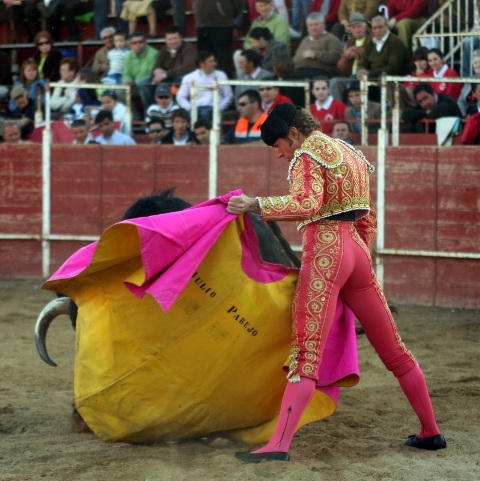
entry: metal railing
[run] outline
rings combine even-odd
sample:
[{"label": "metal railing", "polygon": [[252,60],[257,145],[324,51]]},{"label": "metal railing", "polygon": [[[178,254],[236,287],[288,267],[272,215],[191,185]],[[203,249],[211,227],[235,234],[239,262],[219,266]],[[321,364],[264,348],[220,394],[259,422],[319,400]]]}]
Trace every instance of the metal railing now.
[{"label": "metal railing", "polygon": [[451,66],[463,64],[465,55],[471,55],[471,48],[467,53],[464,42],[465,38],[472,37],[471,29],[474,23],[476,4],[477,0],[449,0],[436,11],[415,33],[413,37],[413,49],[416,49],[423,44],[429,48],[435,47],[440,49],[445,55],[445,60]]}]

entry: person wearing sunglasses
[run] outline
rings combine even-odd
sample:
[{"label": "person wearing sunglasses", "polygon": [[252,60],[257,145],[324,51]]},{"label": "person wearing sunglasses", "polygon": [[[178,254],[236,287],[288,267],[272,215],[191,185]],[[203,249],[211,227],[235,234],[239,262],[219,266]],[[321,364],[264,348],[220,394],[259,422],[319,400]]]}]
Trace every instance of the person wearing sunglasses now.
[{"label": "person wearing sunglasses", "polygon": [[225,136],[222,143],[227,144],[242,144],[256,142],[260,141],[261,132],[260,129],[267,116],[263,111],[261,107],[262,100],[258,91],[251,89],[239,94],[237,105],[240,116],[235,125],[231,127]]},{"label": "person wearing sunglasses", "polygon": [[147,125],[147,130],[150,140],[150,144],[162,144],[162,140],[169,132],[169,130],[165,128],[165,125],[162,119],[154,118]]},{"label": "person wearing sunglasses", "polygon": [[38,75],[40,79],[49,80],[53,82],[60,80],[60,63],[63,56],[60,50],[53,46],[53,39],[50,33],[45,31],[41,31],[36,35],[34,40],[37,50],[33,57],[38,66]]},{"label": "person wearing sunglasses", "polygon": [[267,115],[271,113],[275,106],[281,103],[288,103],[293,104],[293,102],[290,98],[286,96],[281,94],[278,87],[274,87],[270,85],[262,85],[259,89],[260,96],[262,101],[261,105],[263,110]]},{"label": "person wearing sunglasses", "polygon": [[134,103],[133,115],[135,120],[143,120],[145,116],[145,112],[149,104],[148,99],[149,92],[151,88],[151,73],[156,63],[158,55],[158,50],[147,44],[145,33],[139,32],[134,32],[129,39],[130,52],[125,56],[122,80],[123,84],[133,86],[132,91],[133,99],[140,97],[143,107],[142,112],[135,108],[136,104]]},{"label": "person wearing sunglasses", "polygon": [[146,116],[145,120],[147,123],[151,120],[156,119],[160,119],[164,122],[167,129],[171,129],[172,125],[172,120],[173,112],[180,107],[173,98],[170,85],[166,83],[161,83],[156,87],[155,94],[155,102],[147,108]]}]

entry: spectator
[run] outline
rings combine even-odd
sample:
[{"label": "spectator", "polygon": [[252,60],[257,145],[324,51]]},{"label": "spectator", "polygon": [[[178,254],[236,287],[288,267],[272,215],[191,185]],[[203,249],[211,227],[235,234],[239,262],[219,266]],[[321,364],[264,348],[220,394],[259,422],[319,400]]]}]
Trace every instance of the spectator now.
[{"label": "spectator", "polygon": [[[478,98],[475,93],[478,88],[478,83],[473,84],[469,83],[465,83],[458,99],[458,104],[463,114],[471,114],[470,109],[473,103],[478,103]],[[480,50],[475,50],[472,54],[472,62],[474,73],[470,76],[480,78]]]},{"label": "spectator", "polygon": [[324,17],[318,13],[310,13],[307,18],[307,28],[308,36],[303,39],[299,45],[293,58],[297,74],[301,79],[310,79],[318,76],[333,77],[339,73],[337,65],[342,53],[342,47],[338,38],[331,34],[325,31],[325,24]]},{"label": "spectator", "polygon": [[[381,16],[377,16],[372,19],[372,38],[364,44],[365,46],[364,53],[359,63],[359,67],[356,75],[359,80],[365,75],[371,80],[379,80],[383,72],[388,75],[407,75],[410,71],[410,56],[403,42],[394,34],[389,31],[385,17]],[[380,99],[380,89],[374,85],[369,88],[369,99],[375,101]],[[392,99],[391,90],[386,91],[391,103]]]},{"label": "spectator", "polygon": [[66,57],[61,61],[60,68],[60,74],[61,80],[59,81],[60,85],[54,88],[50,101],[51,115],[53,119],[58,119],[71,111],[72,107],[76,100],[77,96],[77,89],[73,87],[68,88],[68,84],[75,82],[79,69],[77,61],[71,57]]},{"label": "spectator", "polygon": [[[19,80],[15,81],[14,86],[23,85],[28,92],[30,98],[34,100],[36,107],[37,105],[37,99],[40,94],[40,106],[43,107],[45,100],[45,82],[43,79],[39,79],[38,74],[38,66],[34,59],[27,59],[22,64],[20,68],[20,76]],[[14,108],[14,103],[11,99],[9,107]]]},{"label": "spectator", "polygon": [[310,111],[315,118],[320,121],[321,128],[323,133],[330,135],[333,128],[333,122],[344,118],[345,112],[347,106],[341,101],[336,99],[330,94],[329,81],[326,77],[319,77],[314,79],[311,92],[316,100],[314,103],[310,105]]},{"label": "spectator", "polygon": [[262,109],[267,115],[270,114],[273,109],[277,104],[284,103],[293,103],[290,98],[280,94],[278,87],[267,86],[263,86],[259,88],[260,95],[262,102]]},{"label": "spectator", "polygon": [[149,32],[148,38],[157,38],[157,18],[155,9],[152,6],[152,0],[125,0],[122,4],[122,10],[120,16],[123,20],[128,21],[129,36],[136,32],[138,18],[146,15],[147,19]]},{"label": "spectator", "polygon": [[334,122],[331,137],[337,139],[341,140],[353,146],[353,142],[349,123],[345,120],[338,120]]},{"label": "spectator", "polygon": [[39,13],[37,6],[38,0],[3,0],[8,18],[13,30],[13,43],[21,43],[21,34],[25,37],[27,43],[33,42],[34,35],[40,30]]},{"label": "spectator", "polygon": [[338,12],[338,16],[339,22],[332,31],[339,39],[343,38],[344,33],[348,31],[348,23],[351,15],[355,12],[361,13],[367,21],[373,20],[373,19],[377,14],[380,1],[378,0],[341,0]]},{"label": "spectator", "polygon": [[[339,25],[338,13],[340,4],[340,0],[313,0],[311,6],[310,13],[317,12],[323,15],[325,19],[326,26],[326,30],[330,32],[335,34],[335,30],[339,30],[338,23]],[[343,40],[342,35],[338,39]]]},{"label": "spectator", "polygon": [[102,79],[102,83],[110,85],[118,84],[117,85],[122,84],[123,74],[125,63],[125,58],[129,50],[126,46],[126,35],[122,32],[116,32],[114,35],[114,47],[108,51],[107,56],[109,67],[107,74]]},{"label": "spectator", "polygon": [[219,69],[225,72],[229,78],[233,78],[234,72],[234,67],[231,53],[233,49],[233,31],[234,19],[242,10],[244,6],[244,0],[224,0],[221,2],[214,2],[210,0],[195,0],[193,4],[193,10],[196,22],[197,41],[197,47],[199,51],[211,51],[218,60]]},{"label": "spectator", "polygon": [[[100,110],[101,103],[96,88],[84,88],[82,87],[77,90],[77,95],[76,100],[72,107],[75,119],[86,118],[90,117],[89,111],[96,111]],[[98,78],[91,68],[83,68],[79,70],[76,80],[77,83],[94,84],[98,84],[99,82]]]},{"label": "spectator", "polygon": [[[153,84],[167,83],[172,85],[179,86],[184,75],[195,70],[195,62],[197,54],[197,48],[191,43],[185,42],[177,26],[170,26],[165,29],[165,45],[160,49],[157,60],[151,75]],[[156,85],[153,85],[151,91],[151,98],[145,100],[152,104],[153,102],[153,95]]]},{"label": "spectator", "polygon": [[480,1],[476,0],[476,2],[473,27],[471,31],[472,36],[465,38],[464,43],[463,51],[464,53],[461,74],[462,72],[462,77],[470,77],[472,74],[473,65],[471,63],[472,56],[474,51],[480,48]]},{"label": "spectator", "polygon": [[417,85],[413,91],[417,105],[411,108],[405,109],[402,114],[401,118],[404,123],[402,127],[402,132],[413,133],[425,133],[425,126],[421,121],[425,119],[438,119],[444,117],[457,117],[461,118],[462,114],[457,104],[453,98],[447,95],[436,92],[431,84],[423,82]]},{"label": "spectator", "polygon": [[[239,57],[239,66],[242,73],[236,78],[239,80],[261,80],[270,79],[273,77],[273,73],[262,68],[261,67],[261,58],[259,53],[252,49],[248,49],[242,51]],[[255,87],[251,85],[237,85],[235,88],[235,95],[237,99],[244,91],[252,89],[258,89],[259,85]]]},{"label": "spectator", "polygon": [[172,121],[172,130],[164,137],[162,142],[163,144],[186,145],[199,144],[199,143],[194,134],[190,129],[190,115],[188,111],[182,108],[180,108],[174,111]]},{"label": "spectator", "polygon": [[474,99],[474,103],[472,100],[472,104],[467,108],[466,112],[466,116],[469,117],[476,114],[480,112],[480,83],[479,83],[471,85],[472,91],[472,99]]},{"label": "spectator", "polygon": [[371,34],[364,16],[358,12],[353,12],[349,19],[348,28],[351,36],[346,42],[341,56],[337,64],[341,77],[334,77],[330,83],[331,90],[333,97],[344,102],[346,101],[345,95],[346,89],[351,80],[356,78],[359,63],[363,55],[365,44],[371,40]]},{"label": "spectator", "polygon": [[428,16],[428,0],[389,0],[387,5],[389,17],[388,23],[388,27],[397,35],[407,48],[408,52],[412,52],[412,39],[413,35],[424,22]]},{"label": "spectator", "polygon": [[[296,73],[292,57],[287,54],[283,55],[280,55],[276,58],[274,66],[275,79],[289,81],[302,81],[298,77]],[[305,87],[283,86],[279,86],[279,93],[291,99],[294,104],[301,107],[305,107]]]},{"label": "spectator", "polygon": [[148,122],[147,126],[147,130],[150,140],[150,144],[161,144],[164,137],[170,132],[166,129],[165,124],[161,118],[155,118]]},{"label": "spectator", "polygon": [[462,144],[473,144],[480,145],[480,113],[476,113],[469,117],[464,127],[461,140]]},{"label": "spectator", "polygon": [[12,88],[10,95],[11,99],[15,102],[15,107],[8,112],[7,117],[8,119],[17,121],[18,124],[21,130],[22,139],[28,137],[34,129],[35,113],[35,102],[29,97],[28,93],[24,87],[19,85]]},{"label": "spectator", "polygon": [[257,27],[249,31],[249,38],[252,45],[252,49],[256,51],[260,54],[261,62],[260,67],[272,73],[275,60],[279,55],[288,55],[288,50],[286,45],[282,42],[273,38],[273,35],[269,29],[265,27]]},{"label": "spectator", "polygon": [[273,4],[271,0],[257,0],[255,3],[255,8],[259,16],[251,24],[249,31],[243,44],[243,49],[249,49],[253,47],[250,38],[250,32],[257,27],[268,28],[272,34],[274,39],[283,42],[287,47],[289,53],[290,51],[290,37],[288,21],[274,10]]},{"label": "spectator", "polygon": [[[151,94],[151,73],[156,63],[158,55],[158,50],[146,44],[146,38],[144,34],[140,32],[134,32],[130,37],[129,43],[131,50],[126,54],[123,76],[123,82],[124,84],[133,86],[132,94],[136,96],[140,95],[144,110],[148,107]],[[135,110],[135,117],[139,120],[145,118],[145,112],[142,114]]]},{"label": "spectator", "polygon": [[291,12],[292,16],[290,22],[290,36],[293,38],[300,38],[305,28],[305,20],[310,11],[312,4],[312,0],[292,0],[292,7]]},{"label": "spectator", "polygon": [[170,0],[171,6],[172,6],[173,22],[174,26],[178,29],[179,32],[182,37],[186,34],[186,9],[185,0]]},{"label": "spectator", "polygon": [[[288,10],[284,0],[272,0],[273,6],[275,11],[287,21],[287,24],[289,21]],[[248,4],[249,16],[250,24],[255,21],[258,16],[255,6],[256,0],[248,0]]]},{"label": "spectator", "polygon": [[71,0],[69,1],[50,1],[47,6],[48,16],[53,38],[56,41],[60,41],[62,26],[66,23],[68,34],[68,41],[77,42],[81,40],[81,32],[76,17],[87,13],[92,12],[93,6],[92,0]]},{"label": "spectator", "polygon": [[[429,49],[422,46],[415,50],[412,56],[413,66],[413,70],[410,74],[410,76],[418,77],[424,74],[429,77],[433,76],[432,70],[428,64],[428,55]],[[408,96],[413,102],[413,89],[419,82],[404,82],[403,85],[405,88]]]},{"label": "spectator", "polygon": [[[441,50],[434,48],[429,50],[428,57],[428,62],[435,78],[457,78],[459,77],[458,73],[444,62],[444,56]],[[448,95],[457,100],[458,100],[463,87],[463,83],[432,82],[432,86],[436,92]],[[422,74],[418,77],[426,77],[428,74]]]},{"label": "spectator", "polygon": [[[198,89],[197,93],[196,102],[198,109],[198,117],[212,120],[213,108],[213,89],[216,80],[227,80],[227,76],[224,71],[216,70],[216,61],[212,52],[206,51],[199,51],[196,63],[198,67],[195,71],[183,77],[179,90],[176,97],[177,103],[184,109],[191,111],[191,87],[194,82]],[[220,88],[220,111],[222,112],[231,106],[233,99],[232,88],[228,85],[222,85]]]},{"label": "spectator", "polygon": [[172,116],[174,111],[180,107],[174,100],[171,93],[171,87],[167,84],[163,83],[156,86],[155,97],[155,103],[148,107],[146,114],[146,121],[148,122],[154,119],[161,119],[165,124],[166,128],[171,129],[172,125]]},{"label": "spectator", "polygon": [[60,80],[60,63],[62,59],[62,54],[60,50],[53,47],[53,40],[51,35],[49,32],[41,31],[36,35],[34,40],[37,50],[33,57],[38,66],[39,78],[53,82]]},{"label": "spectator", "polygon": [[[13,80],[12,79],[11,63],[10,56],[4,52],[0,50],[0,102],[8,96],[9,88],[12,84]],[[23,70],[21,68],[21,75]]]},{"label": "spectator", "polygon": [[[353,81],[347,89],[348,100],[350,104],[345,111],[345,119],[350,123],[352,132],[361,133],[361,113],[362,99],[361,95],[360,84],[358,81]],[[380,127],[379,119],[381,118],[381,104],[368,100],[367,101],[367,106],[366,111],[368,122],[368,133],[376,133]]]},{"label": "spectator", "polygon": [[82,119],[77,119],[72,122],[70,127],[73,137],[74,135],[74,140],[72,143],[76,145],[81,145],[98,144],[90,133],[89,129],[89,125],[86,120]]},{"label": "spectator", "polygon": [[262,109],[262,101],[260,95],[257,90],[251,89],[241,93],[238,99],[238,108],[240,116],[236,123],[227,133],[224,138],[222,143],[229,144],[244,144],[258,141],[262,138],[260,129],[267,116]]},{"label": "spectator", "polygon": [[95,116],[95,123],[100,129],[103,134],[95,139],[98,143],[105,145],[135,145],[136,143],[131,137],[121,132],[115,128],[112,112],[102,110]]},{"label": "spectator", "polygon": [[101,101],[101,110],[109,111],[113,113],[112,114],[114,122],[118,122],[121,126],[120,130],[125,134],[129,130],[129,126],[125,124],[125,119],[127,112],[127,108],[125,104],[118,100],[117,94],[112,90],[107,90],[102,92],[100,99]]},{"label": "spectator", "polygon": [[206,119],[200,119],[195,122],[193,128],[194,134],[201,145],[208,145],[210,142],[210,132],[212,128],[211,122]]},{"label": "spectator", "polygon": [[[111,3],[110,0],[93,0],[93,8],[94,18],[93,16],[95,31],[95,38],[98,40],[102,40],[102,35],[103,31],[107,28],[108,20],[108,16]],[[102,77],[101,73],[97,72],[98,77]]]},{"label": "spectator", "polygon": [[1,136],[4,143],[11,144],[16,144],[27,143],[22,141],[21,136],[22,136],[21,129],[18,121],[12,120],[8,120],[3,123],[1,130]]},{"label": "spectator", "polygon": [[108,52],[114,48],[114,39],[115,29],[112,27],[107,27],[102,29],[100,33],[100,37],[103,43],[103,47],[102,47],[95,53],[92,66],[91,65],[92,70],[96,73],[99,79],[102,79],[107,73],[109,69]]}]

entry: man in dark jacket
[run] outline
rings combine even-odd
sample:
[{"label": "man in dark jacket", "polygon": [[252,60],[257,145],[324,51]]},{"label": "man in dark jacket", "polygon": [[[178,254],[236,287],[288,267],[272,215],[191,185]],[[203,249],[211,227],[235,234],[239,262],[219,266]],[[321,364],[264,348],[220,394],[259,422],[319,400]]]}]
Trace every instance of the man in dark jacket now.
[{"label": "man in dark jacket", "polygon": [[[436,119],[444,117],[457,117],[461,118],[462,114],[458,105],[454,99],[447,95],[436,93],[430,84],[422,82],[417,85],[413,90],[413,94],[417,104],[415,107],[404,110],[401,118],[404,123],[401,129],[403,133],[425,133],[425,128],[424,123],[420,122],[424,119]],[[434,124],[430,130],[434,133],[435,129]]]},{"label": "man in dark jacket", "polygon": [[193,5],[193,9],[196,21],[198,42],[197,47],[199,51],[209,51],[213,52],[218,62],[218,68],[226,73],[229,78],[233,78],[234,70],[234,66],[232,57],[233,43],[233,25],[235,17],[240,13],[244,5],[244,0],[194,0]]},{"label": "man in dark jacket", "polygon": [[35,102],[30,98],[28,93],[23,86],[19,85],[13,87],[10,94],[11,99],[15,102],[15,108],[10,111],[7,115],[7,119],[18,120],[22,135],[22,138],[28,137],[32,132],[34,128],[35,112]]},{"label": "man in dark jacket", "polygon": [[364,52],[359,64],[357,75],[359,79],[366,74],[369,79],[379,79],[384,71],[388,75],[406,75],[410,73],[411,65],[411,60],[407,48],[399,38],[389,31],[385,18],[381,16],[376,16],[371,21],[372,38],[364,44]]}]

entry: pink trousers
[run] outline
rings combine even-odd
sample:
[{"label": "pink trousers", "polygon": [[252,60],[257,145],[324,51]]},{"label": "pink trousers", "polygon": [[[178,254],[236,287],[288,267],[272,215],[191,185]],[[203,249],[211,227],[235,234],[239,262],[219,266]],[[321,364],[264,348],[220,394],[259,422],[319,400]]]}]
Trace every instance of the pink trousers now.
[{"label": "pink trousers", "polygon": [[327,220],[309,224],[303,228],[303,248],[302,265],[293,304],[293,320],[291,362],[288,376],[289,382],[298,382],[302,376],[318,380],[318,368],[322,358],[325,345],[334,317],[337,301],[339,294],[352,310],[364,329],[367,337],[386,367],[397,377],[407,372],[417,365],[414,357],[406,348],[401,340],[384,295],[374,272],[371,258],[368,248],[358,234],[352,222]]}]

